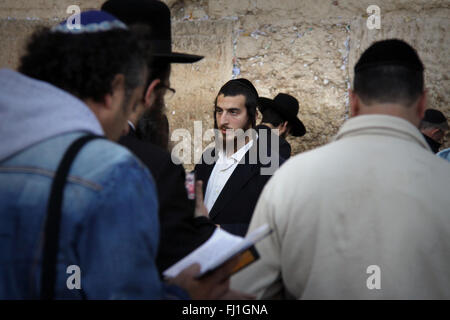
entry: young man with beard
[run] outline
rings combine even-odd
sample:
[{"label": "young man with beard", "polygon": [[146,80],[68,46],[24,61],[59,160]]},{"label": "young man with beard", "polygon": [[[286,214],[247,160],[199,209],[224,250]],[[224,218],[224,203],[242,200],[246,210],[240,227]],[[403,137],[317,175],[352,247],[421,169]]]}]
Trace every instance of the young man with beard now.
[{"label": "young man with beard", "polygon": [[[249,130],[255,127],[258,97],[253,85],[248,85],[246,79],[237,79],[228,81],[220,90],[215,100],[214,118],[216,133],[216,147],[206,150],[203,154],[200,163],[195,166],[196,179],[203,181],[203,189],[205,196],[205,204],[211,220],[225,230],[237,235],[245,235],[257,200],[262,189],[273,173],[274,169],[278,168],[279,160],[277,151],[268,157],[267,140],[262,140],[255,130]],[[263,138],[268,138],[265,132]]]}]

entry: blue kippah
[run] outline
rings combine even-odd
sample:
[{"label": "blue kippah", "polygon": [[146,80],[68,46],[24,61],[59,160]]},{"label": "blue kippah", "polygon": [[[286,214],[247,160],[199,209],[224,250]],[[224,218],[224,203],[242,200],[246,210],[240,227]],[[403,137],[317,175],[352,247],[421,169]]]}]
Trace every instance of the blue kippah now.
[{"label": "blue kippah", "polygon": [[[127,30],[128,28],[124,23],[112,15],[106,12],[97,10],[92,10],[90,11],[86,11],[79,14],[79,25],[75,25],[71,23],[74,19],[73,17],[64,21],[60,24],[51,28],[51,32],[57,32],[77,34],[84,33],[91,33],[109,31],[115,29],[122,29]],[[70,25],[73,28],[69,28]],[[78,22],[76,17],[75,20]]]}]

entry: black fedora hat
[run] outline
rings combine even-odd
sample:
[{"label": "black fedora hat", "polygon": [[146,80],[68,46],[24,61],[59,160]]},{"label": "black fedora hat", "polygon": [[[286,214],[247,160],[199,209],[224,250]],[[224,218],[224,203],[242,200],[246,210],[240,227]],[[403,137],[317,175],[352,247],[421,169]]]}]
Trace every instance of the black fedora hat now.
[{"label": "black fedora hat", "polygon": [[171,22],[170,11],[167,5],[161,1],[153,0],[108,0],[102,5],[101,9],[112,14],[122,21],[127,24],[142,23],[149,25],[151,29],[150,37],[152,44],[154,56],[158,58],[165,58],[168,62],[175,63],[192,63],[201,60],[203,56],[181,53],[172,52],[171,31]]},{"label": "black fedora hat", "polygon": [[297,116],[299,109],[299,104],[296,98],[287,94],[279,93],[273,100],[268,98],[260,97],[258,100],[258,105],[262,114],[268,108],[272,109],[282,116],[291,126],[291,134],[297,137],[302,136],[306,133],[306,129],[302,122]]},{"label": "black fedora hat", "polygon": [[448,130],[449,128],[447,121],[447,119],[443,113],[438,110],[434,109],[427,109],[424,114],[424,116],[422,120],[423,121],[439,125]]}]

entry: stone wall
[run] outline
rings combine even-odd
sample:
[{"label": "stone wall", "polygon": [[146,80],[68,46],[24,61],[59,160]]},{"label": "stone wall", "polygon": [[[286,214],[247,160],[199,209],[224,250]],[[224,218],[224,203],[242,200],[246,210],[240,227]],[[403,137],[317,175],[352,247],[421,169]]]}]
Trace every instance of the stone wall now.
[{"label": "stone wall", "polygon": [[[214,97],[221,85],[234,76],[245,77],[254,83],[261,96],[274,97],[279,91],[293,94],[301,102],[299,115],[309,132],[303,137],[290,140],[295,154],[325,144],[335,133],[349,115],[348,104],[348,92],[352,79],[353,67],[360,54],[375,40],[395,37],[406,40],[417,49],[426,67],[426,84],[429,96],[429,107],[441,110],[450,118],[449,68],[450,64],[449,45],[450,2],[443,0],[376,0],[301,0],[165,0],[172,10],[174,50],[205,55],[205,59],[195,64],[173,66],[172,86],[178,90],[175,98],[169,102],[167,108],[171,129],[187,128],[193,133],[193,121],[202,121],[204,130],[213,126],[212,114]],[[0,40],[2,44],[0,55],[0,66],[16,67],[24,40],[37,25],[52,24],[68,16],[65,9],[72,4],[78,4],[83,9],[98,8],[103,1],[95,0],[78,1],[68,0],[2,0],[0,4]],[[377,4],[381,10],[381,29],[369,30],[366,25],[368,17],[367,6]],[[450,146],[450,132],[445,139],[446,148]]]}]

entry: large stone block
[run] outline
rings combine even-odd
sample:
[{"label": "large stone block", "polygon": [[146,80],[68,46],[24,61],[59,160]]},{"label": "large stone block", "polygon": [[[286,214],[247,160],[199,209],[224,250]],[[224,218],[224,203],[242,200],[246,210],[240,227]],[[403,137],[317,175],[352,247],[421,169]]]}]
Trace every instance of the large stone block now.
[{"label": "large stone block", "polygon": [[0,51],[0,68],[10,68],[14,69],[18,66],[20,57],[24,52],[25,46],[30,35],[38,28],[44,26],[50,26],[54,21],[46,19],[27,20],[17,19],[0,19],[0,41],[2,45],[2,49]]},{"label": "large stone block", "polygon": [[[228,21],[213,22],[205,21],[188,22],[188,21],[173,23],[173,51],[204,55],[205,59],[193,64],[172,64],[171,86],[177,90],[175,97],[167,103],[167,113],[172,133],[175,129],[186,129],[190,131],[190,136],[194,139],[194,121],[199,121],[203,127],[203,132],[208,129],[213,128],[213,110],[214,100],[219,89],[225,82],[231,79],[232,73],[233,44],[232,39],[233,29],[232,22]],[[191,160],[194,160],[194,154],[201,155],[202,148],[209,144],[201,141],[194,145],[192,140]],[[192,164],[185,165],[189,170],[193,168]],[[198,136],[200,140],[203,136]],[[178,143],[174,140],[173,144]]]},{"label": "large stone block", "polygon": [[[450,81],[448,76],[450,69],[450,56],[448,53],[450,49],[450,39],[447,32],[450,28],[450,21],[448,18],[450,15],[450,9],[442,9],[440,10],[432,10],[418,14],[414,14],[410,12],[394,12],[385,14],[381,19],[381,30],[368,30],[365,19],[359,18],[353,21],[351,25],[350,53],[349,58],[350,76],[351,82],[353,78],[353,68],[362,52],[374,42],[380,40],[390,38],[396,38],[404,40],[414,47],[417,51],[425,67],[425,85],[428,91],[428,107],[438,109],[450,119]],[[450,146],[450,132],[446,135],[445,146]]]},{"label": "large stone block", "polygon": [[[377,5],[381,8],[381,13],[390,12],[397,10],[406,10],[417,13],[426,10],[437,8],[449,7],[449,3],[441,0],[418,0],[406,1],[400,0],[396,1],[384,0],[375,1],[371,0],[337,0],[333,1],[319,0],[285,0],[281,1],[271,0],[209,0],[209,15],[218,18],[233,16],[242,16],[250,14],[257,14],[261,16],[272,17],[276,17],[288,19],[298,19],[301,21],[314,21],[324,23],[333,23],[340,19],[344,21],[359,16],[367,16],[367,8],[371,5]],[[277,21],[270,18],[268,19],[272,21]]]},{"label": "large stone block", "polygon": [[348,44],[348,30],[342,26],[329,26],[323,27],[303,25],[293,23],[289,26],[284,25],[260,25],[258,31],[249,34],[245,32],[240,35],[237,41],[237,47],[246,47],[250,43],[254,43],[257,36],[259,45],[253,57],[237,56],[241,71],[241,76],[245,77],[254,82],[261,96],[273,97],[280,92],[288,93],[296,97],[300,103],[299,117],[304,123],[307,129],[307,134],[300,138],[289,138],[294,153],[301,152],[326,143],[337,131],[346,117],[348,77],[347,66]]}]

